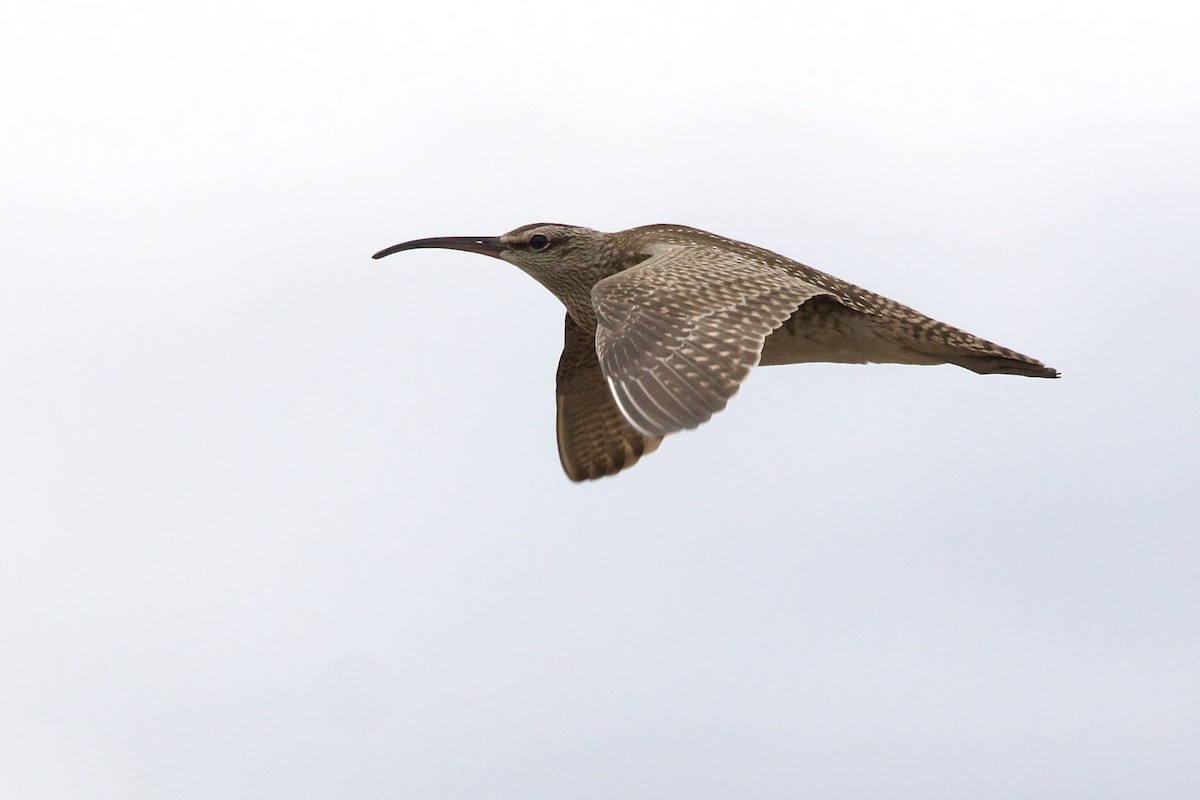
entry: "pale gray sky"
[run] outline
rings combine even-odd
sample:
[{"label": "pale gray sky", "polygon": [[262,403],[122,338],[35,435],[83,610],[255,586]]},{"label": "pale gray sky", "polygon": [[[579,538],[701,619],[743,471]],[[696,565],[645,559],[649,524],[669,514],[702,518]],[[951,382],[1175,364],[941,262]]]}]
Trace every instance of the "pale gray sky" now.
[{"label": "pale gray sky", "polygon": [[[7,3],[0,12],[3,269],[0,296],[0,638],[0,796],[6,798],[844,798],[1185,797],[1200,793],[1200,522],[1195,304],[1200,293],[1200,15],[1175,3],[727,3],[230,3],[75,2]],[[1046,361],[1064,372],[1057,382],[912,367],[793,366],[756,370],[727,410],[614,479],[574,486],[561,473],[555,449],[553,387],[563,311],[547,292],[510,266],[464,253],[415,252],[372,263],[377,248],[420,236],[494,234],[541,219],[611,230],[654,222],[681,222],[766,246]]]}]

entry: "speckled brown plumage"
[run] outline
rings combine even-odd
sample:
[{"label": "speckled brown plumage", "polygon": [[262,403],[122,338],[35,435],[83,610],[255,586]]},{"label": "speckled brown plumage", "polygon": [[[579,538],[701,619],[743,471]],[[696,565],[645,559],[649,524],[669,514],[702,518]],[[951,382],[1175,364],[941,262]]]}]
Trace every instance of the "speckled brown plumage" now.
[{"label": "speckled brown plumage", "polygon": [[610,234],[567,225],[541,223],[522,227],[500,237],[423,239],[400,244],[375,254],[377,258],[408,249],[435,247],[465,250],[504,259],[531,275],[557,296],[567,308],[566,337],[557,377],[558,441],[563,468],[573,481],[615,474],[655,449],[664,436],[702,423],[724,407],[754,366],[824,361],[851,363],[952,364],[978,372],[1057,378],[1058,373],[1041,362],[928,317],[911,308],[764,249],[681,225],[651,225]]},{"label": "speckled brown plumage", "polygon": [[567,314],[565,320],[564,348],[560,358],[556,379],[557,439],[561,463],[566,474],[574,481],[592,479],[615,473],[634,464],[642,456],[655,450],[661,439],[646,436],[634,429],[618,410],[603,376],[596,354],[594,333],[584,330]]}]

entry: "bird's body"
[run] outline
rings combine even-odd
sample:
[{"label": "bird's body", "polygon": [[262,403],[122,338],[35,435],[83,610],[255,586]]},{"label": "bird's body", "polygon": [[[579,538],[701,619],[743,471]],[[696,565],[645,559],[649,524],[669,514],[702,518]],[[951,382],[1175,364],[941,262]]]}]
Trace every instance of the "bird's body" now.
[{"label": "bird's body", "polygon": [[926,364],[950,363],[978,372],[1057,378],[1057,372],[1038,361],[932,319],[901,304],[764,249],[685,226],[652,225],[611,233],[564,225],[539,223],[522,227],[500,237],[423,239],[400,244],[375,254],[376,259],[402,250],[431,247],[466,250],[500,258],[520,267],[557,296],[567,309],[564,350],[558,369],[558,442],[564,470],[575,481],[616,473],[657,447],[664,436],[702,423],[723,408],[753,366],[813,362]]}]

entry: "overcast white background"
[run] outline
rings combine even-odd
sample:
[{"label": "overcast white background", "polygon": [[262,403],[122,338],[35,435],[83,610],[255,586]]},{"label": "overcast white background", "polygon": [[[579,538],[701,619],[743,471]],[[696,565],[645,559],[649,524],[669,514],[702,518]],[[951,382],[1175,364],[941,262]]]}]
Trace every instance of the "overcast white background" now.
[{"label": "overcast white background", "polygon": [[[864,798],[1178,798],[1200,794],[1200,493],[1197,354],[1200,232],[1200,16],[1185,4],[691,3],[178,3],[5,1],[0,7],[0,245],[0,796],[6,798]],[[370,253],[409,237],[498,234],[534,220],[616,229],[659,221],[690,224],[782,252],[1054,365],[1061,381],[982,376],[951,367],[809,365],[756,370],[727,410],[614,479],[574,486],[561,473],[555,448],[553,388],[563,311],[551,295],[509,265],[464,253],[421,251],[373,263]]]}]

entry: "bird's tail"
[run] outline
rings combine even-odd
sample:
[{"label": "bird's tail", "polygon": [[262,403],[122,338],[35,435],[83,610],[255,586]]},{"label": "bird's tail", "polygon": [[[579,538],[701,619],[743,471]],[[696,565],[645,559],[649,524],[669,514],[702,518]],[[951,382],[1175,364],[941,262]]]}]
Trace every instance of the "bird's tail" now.
[{"label": "bird's tail", "polygon": [[1057,370],[1029,357],[1016,353],[1009,355],[968,353],[948,356],[946,360],[950,363],[980,374],[1006,374],[1046,378],[1057,378],[1061,375]]}]

